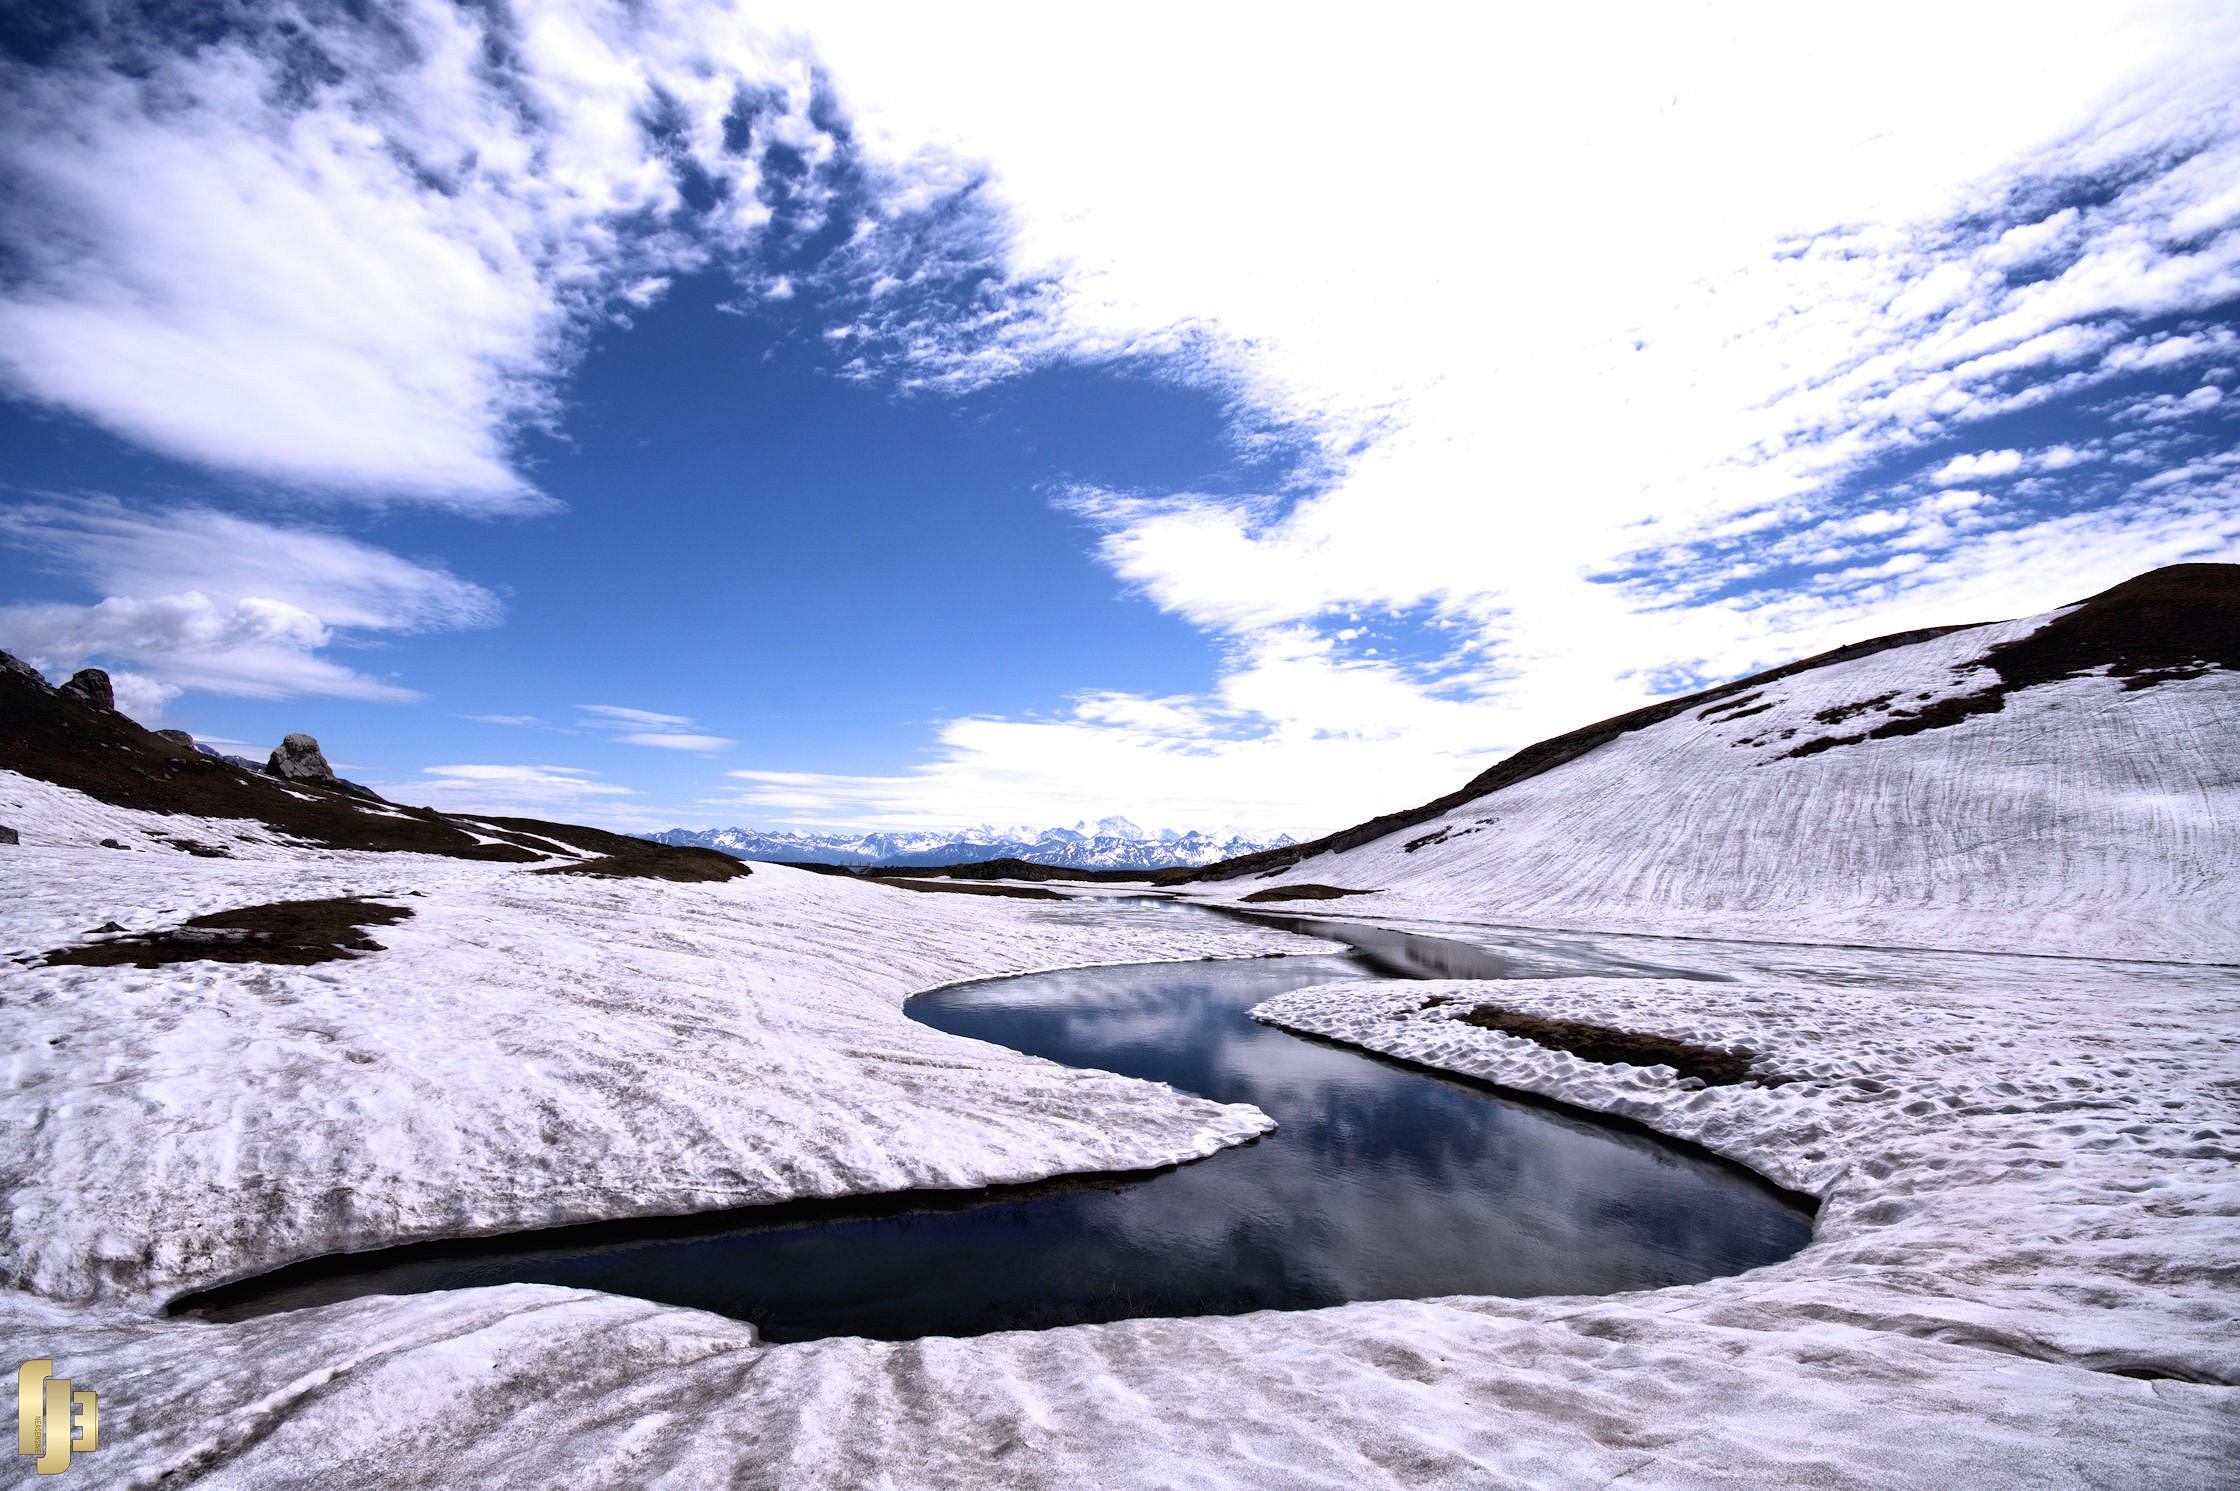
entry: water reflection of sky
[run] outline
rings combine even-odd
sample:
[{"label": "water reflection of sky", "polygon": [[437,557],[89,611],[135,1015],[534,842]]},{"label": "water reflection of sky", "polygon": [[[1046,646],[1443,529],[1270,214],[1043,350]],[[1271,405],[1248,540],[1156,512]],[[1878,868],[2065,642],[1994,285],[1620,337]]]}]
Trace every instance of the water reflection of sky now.
[{"label": "water reflection of sky", "polygon": [[[1787,1257],[1809,1238],[1810,1222],[1750,1178],[1651,1139],[1516,1102],[1254,1024],[1243,1012],[1277,992],[1364,974],[1361,961],[1336,956],[1063,971],[949,989],[912,1001],[912,1014],[937,1028],[1078,1065],[1117,1071],[1268,1111],[1282,1127],[1268,1139],[1145,1179],[1064,1188],[972,1206],[567,1246],[371,1255],[352,1273],[278,1285],[226,1312],[256,1313],[354,1295],[524,1280],[594,1287],[753,1319],[778,1341],[849,1333],[894,1338],[1162,1314],[1203,1314],[1430,1295],[1604,1292],[1692,1281]],[[1444,947],[1389,945],[1376,953],[1443,972],[1464,956]],[[1600,960],[1569,972],[1615,972]],[[1554,972],[1535,954],[1529,973]]]}]

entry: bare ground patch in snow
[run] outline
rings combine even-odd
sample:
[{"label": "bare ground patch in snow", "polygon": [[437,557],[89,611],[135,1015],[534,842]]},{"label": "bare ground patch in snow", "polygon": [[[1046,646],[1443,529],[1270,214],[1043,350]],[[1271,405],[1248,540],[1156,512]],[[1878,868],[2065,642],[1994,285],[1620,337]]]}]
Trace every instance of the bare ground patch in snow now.
[{"label": "bare ground patch in snow", "polygon": [[193,916],[175,928],[132,935],[111,923],[96,931],[121,934],[47,952],[39,961],[42,966],[154,968],[165,964],[198,961],[302,966],[382,951],[384,946],[367,935],[369,928],[397,923],[412,915],[410,908],[376,903],[352,896],[317,900],[276,902]]}]

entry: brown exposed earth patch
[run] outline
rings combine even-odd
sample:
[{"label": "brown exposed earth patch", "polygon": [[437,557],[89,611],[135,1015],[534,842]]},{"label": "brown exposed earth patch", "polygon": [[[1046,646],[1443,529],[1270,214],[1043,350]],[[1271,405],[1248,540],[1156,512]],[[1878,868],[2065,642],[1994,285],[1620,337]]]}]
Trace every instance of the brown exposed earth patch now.
[{"label": "brown exposed earth patch", "polygon": [[858,876],[879,885],[915,891],[1061,901],[1074,899],[1061,893],[1037,887],[1000,885],[979,883],[953,883],[886,876]]},{"label": "brown exposed earth patch", "polygon": [[1843,705],[1833,706],[1816,712],[1812,718],[1822,724],[1839,724],[1858,715],[1889,707],[1896,696],[1892,691],[1869,699]]},{"label": "brown exposed earth patch", "polygon": [[645,844],[646,852],[608,855],[544,867],[530,873],[541,875],[577,875],[615,879],[642,878],[684,883],[720,882],[752,874],[750,865],[717,851],[702,848]]},{"label": "brown exposed earth patch", "polygon": [[307,965],[351,957],[383,949],[365,933],[368,927],[399,922],[412,915],[411,909],[346,897],[255,905],[194,917],[176,928],[50,951],[40,960],[45,966],[134,966],[144,968],[189,961]]},{"label": "brown exposed earth patch", "polygon": [[1732,713],[1756,702],[1762,697],[1764,690],[1758,690],[1741,696],[1729,698],[1708,707],[1698,713],[1697,718],[1704,721],[1710,721],[1714,715]]},{"label": "brown exposed earth patch", "polygon": [[230,851],[225,846],[204,844],[190,838],[174,837],[163,837],[162,841],[172,847],[195,857],[214,858],[232,858]]},{"label": "brown exposed earth patch", "polygon": [[1374,890],[1350,889],[1310,883],[1287,887],[1274,887],[1249,894],[1240,898],[1244,903],[1261,903],[1306,900],[1330,900],[1358,895],[1378,893]]},{"label": "brown exposed earth patch", "polygon": [[1582,1022],[1542,1017],[1483,1004],[1455,1018],[1464,1023],[1522,1038],[1596,1063],[1671,1067],[1684,1078],[1693,1077],[1708,1085],[1779,1085],[1778,1079],[1754,1077],[1749,1070],[1756,1057],[1753,1053],[1723,1051],[1689,1043]]}]

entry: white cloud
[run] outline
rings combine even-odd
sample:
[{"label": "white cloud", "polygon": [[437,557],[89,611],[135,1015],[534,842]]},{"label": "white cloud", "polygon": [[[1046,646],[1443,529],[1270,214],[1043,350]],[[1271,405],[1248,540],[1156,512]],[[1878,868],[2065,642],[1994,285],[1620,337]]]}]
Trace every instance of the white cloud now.
[{"label": "white cloud", "polygon": [[2217,357],[2231,357],[2240,347],[2240,332],[2229,326],[2220,325],[2186,333],[2137,339],[2111,349],[2105,361],[2112,368],[2125,371],[2175,368]]},{"label": "white cloud", "polygon": [[[235,7],[186,46],[140,11],[85,18],[78,42],[39,67],[0,62],[0,245],[12,261],[0,291],[0,379],[17,394],[74,412],[143,444],[190,461],[306,486],[492,512],[542,504],[512,459],[513,435],[554,413],[554,383],[607,306],[651,304],[672,271],[751,238],[767,215],[754,195],[754,155],[725,149],[723,122],[742,86],[765,100],[764,135],[813,141],[810,63],[714,4],[646,12],[565,0],[517,11],[404,0],[355,21],[330,8],[308,19],[287,5]],[[706,212],[684,201],[676,159],[741,190]]]},{"label": "white cloud", "polygon": [[1961,484],[1995,480],[2020,474],[2038,474],[2068,470],[2104,458],[2105,450],[2096,447],[2061,444],[2028,451],[2004,448],[1964,452],[1949,459],[1927,475],[1932,485],[1952,488]]},{"label": "white cloud", "polygon": [[283,526],[194,506],[147,513],[111,499],[30,496],[0,510],[0,540],[47,557],[49,563],[112,594],[159,592],[188,585],[224,597],[258,595],[313,613],[332,626],[403,630],[443,629],[489,625],[499,617],[501,605],[490,592],[427,563],[411,560],[318,526]]},{"label": "white cloud", "polygon": [[2012,474],[2022,468],[2023,455],[2012,448],[1978,452],[1967,452],[1953,457],[1931,474],[1930,480],[1941,487]]},{"label": "white cloud", "polygon": [[581,705],[581,712],[593,718],[588,722],[609,728],[640,727],[659,728],[684,727],[694,723],[690,717],[656,712],[628,707],[605,705]]},{"label": "white cloud", "polygon": [[546,789],[580,795],[599,796],[632,795],[632,788],[593,781],[597,774],[589,769],[535,765],[464,764],[426,767],[423,776],[445,782]]},{"label": "white cloud", "polygon": [[2182,395],[2160,394],[2137,401],[2118,413],[2118,417],[2145,424],[2164,423],[2182,419],[2216,407],[2224,401],[2225,396],[2221,388],[2205,384]]},{"label": "white cloud", "polygon": [[1329,642],[1298,628],[1258,637],[1251,656],[1237,658],[1212,695],[1153,698],[1106,692],[1083,696],[1055,719],[1010,720],[972,717],[942,723],[932,760],[904,774],[855,776],[756,768],[726,773],[744,785],[733,795],[704,805],[732,810],[748,822],[838,826],[957,828],[985,821],[1071,822],[1116,813],[1142,821],[1205,828],[1233,823],[1309,834],[1436,796],[1472,774],[1471,763],[1515,732],[1517,718],[1500,702],[1440,698],[1393,663],[1343,658]]},{"label": "white cloud", "polygon": [[[1227,661],[1202,693],[1142,698],[1094,686],[1051,719],[949,721],[925,767],[876,779],[766,770],[745,778],[749,805],[947,820],[1100,814],[1313,826],[1443,790],[1492,752],[1626,707],[1678,677],[1737,672],[1876,630],[2042,608],[2165,558],[2240,553],[2230,474],[2174,447],[2110,446],[2110,484],[2087,513],[2031,514],[2008,499],[2055,461],[2009,432],[1979,443],[2017,458],[2006,477],[1952,458],[1991,418],[2233,351],[2220,319],[2240,291],[2240,112],[2229,87],[2240,22],[2215,4],[2044,5],[2030,19],[1915,0],[1857,14],[1796,6],[1391,10],[1368,20],[1151,3],[1120,28],[1087,11],[1014,18],[911,5],[793,8],[845,94],[882,196],[835,273],[854,277],[857,308],[833,336],[860,375],[968,385],[1052,360],[1141,352],[1233,399],[1245,439],[1314,438],[1327,467],[1311,493],[1072,492],[1110,567],[1152,603],[1214,634]],[[500,38],[510,94],[488,85],[471,20],[433,6],[397,9],[415,44],[283,108],[265,57],[216,44],[144,86],[66,74],[78,112],[26,91],[7,159],[50,242],[12,238],[28,269],[0,306],[15,386],[180,454],[270,475],[493,508],[527,501],[506,438],[549,412],[553,377],[588,317],[648,301],[697,255],[764,231],[751,192],[686,233],[673,172],[636,118],[662,89],[675,101],[675,149],[718,178],[745,183],[754,169],[722,151],[722,119],[739,78],[773,81],[780,128],[813,156],[838,147],[804,120],[809,64],[715,8],[549,5]],[[996,256],[1004,291],[943,319],[903,292],[971,255]],[[299,595],[197,583],[113,589],[117,596],[207,595],[221,629],[249,594],[352,625]],[[971,231],[885,252],[927,202],[976,203]],[[660,749],[694,736],[689,717],[610,709],[591,718]],[[1397,612],[1438,645],[1403,665],[1375,632]],[[2142,437],[2205,409],[2200,393],[2137,406]],[[1829,492],[1885,464],[1890,488],[1831,506]],[[747,272],[746,294],[780,298],[796,282]]]},{"label": "white cloud", "polygon": [[24,626],[47,621],[52,639],[42,651],[58,651],[77,656],[108,654],[131,656],[152,652],[231,650],[258,647],[303,651],[325,645],[332,635],[317,617],[282,602],[254,596],[221,608],[200,592],[142,600],[112,597],[92,606],[27,606],[15,609]]},{"label": "white cloud", "polygon": [[283,698],[307,693],[401,702],[419,697],[406,687],[354,671],[319,654],[347,633],[429,631],[491,624],[501,610],[493,594],[451,574],[331,532],[275,525],[194,507],[146,514],[109,499],[30,498],[0,512],[0,542],[31,554],[42,566],[90,583],[104,598],[90,605],[30,602],[0,607],[0,644],[49,668],[73,668],[97,658],[125,664],[139,676],[142,701],[192,688],[244,697]]},{"label": "white cloud", "polygon": [[[1490,753],[1614,712],[1688,677],[1727,676],[1883,630],[2044,609],[2169,559],[2240,555],[2230,487],[2207,475],[2164,489],[2112,477],[2088,513],[2047,513],[1985,493],[2104,458],[2084,444],[1950,453],[1994,417],[2214,354],[2240,286],[2239,18],[2214,4],[2063,5],[2018,28],[2010,15],[1918,3],[1857,16],[1777,6],[1576,11],[1380,14],[1374,25],[1154,7],[1128,29],[991,31],[902,6],[802,12],[872,139],[900,155],[926,139],[994,164],[990,191],[1014,213],[1014,264],[1057,273],[1047,315],[957,356],[989,376],[1036,356],[1179,347],[1256,422],[1322,431],[1334,477],[1311,495],[1069,490],[1060,500],[1099,529],[1103,559],[1146,600],[1222,638],[1230,661],[1201,700],[1086,694],[1054,719],[949,721],[924,767],[875,779],[780,772],[748,777],[746,805],[850,818],[1061,816],[1073,807],[1175,821],[1226,802],[1222,817],[1310,827],[1454,786]],[[1359,620],[1396,613],[1445,631],[1446,651],[1413,667],[1367,668]],[[1886,462],[1890,489],[1836,505],[1829,493]],[[1341,646],[1310,669],[1281,660],[1305,637]],[[1353,765],[1343,744],[1410,721]],[[2214,390],[2140,410],[2199,413]],[[2189,330],[2143,337],[2140,324],[2190,316]],[[1147,88],[1188,107],[1143,108]]]},{"label": "white cloud", "polygon": [[599,816],[610,821],[634,816],[626,800],[638,795],[628,787],[600,780],[597,773],[584,768],[530,764],[460,764],[425,767],[420,777],[382,786],[392,800],[419,802],[453,812],[548,817],[556,813]]},{"label": "white cloud", "polygon": [[741,790],[715,803],[745,823],[949,828],[981,820],[1069,821],[1116,811],[1145,822],[1238,823],[1306,836],[1429,799],[1457,787],[1505,751],[1676,691],[1891,631],[2031,614],[2080,599],[2149,567],[2212,555],[2240,556],[2240,454],[2226,452],[2135,482],[2131,495],[2092,509],[2009,522],[1981,491],[1940,489],[1907,506],[1829,521],[1771,545],[1778,563],[1833,537],[1820,562],[1844,568],[1843,583],[1670,608],[1645,619],[1617,586],[1594,587],[1583,603],[1553,587],[1543,607],[1510,590],[1521,615],[1459,618],[1460,644],[1418,666],[1348,654],[1381,624],[1365,611],[1333,631],[1302,622],[1246,624],[1212,691],[1200,697],[1087,693],[1051,718],[946,720],[925,762],[896,775],[848,776],[762,766],[731,772]]},{"label": "white cloud", "polygon": [[695,721],[691,717],[620,706],[602,705],[580,705],[579,710],[587,726],[621,732],[615,737],[620,743],[650,748],[706,754],[717,754],[739,743],[734,739],[690,730]]},{"label": "white cloud", "polygon": [[160,721],[166,708],[183,690],[178,686],[167,684],[127,670],[111,670],[109,674],[115,703],[119,711],[146,725]]},{"label": "white cloud", "polygon": [[713,735],[676,732],[657,733],[631,733],[618,737],[622,743],[641,746],[706,754],[718,753],[738,743],[732,739]]},{"label": "white cloud", "polygon": [[411,690],[363,676],[313,654],[333,637],[317,617],[277,601],[251,596],[225,606],[198,592],[147,598],[111,597],[93,605],[21,604],[0,609],[0,634],[9,649],[44,665],[68,670],[94,658],[130,658],[159,675],[172,694],[192,687],[235,696],[274,699],[310,693],[402,703],[419,697]]}]

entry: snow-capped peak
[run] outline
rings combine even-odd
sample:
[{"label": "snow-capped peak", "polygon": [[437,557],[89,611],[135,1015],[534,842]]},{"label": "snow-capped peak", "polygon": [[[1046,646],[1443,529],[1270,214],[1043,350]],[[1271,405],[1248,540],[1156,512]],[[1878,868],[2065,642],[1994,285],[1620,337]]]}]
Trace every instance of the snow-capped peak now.
[{"label": "snow-capped peak", "polygon": [[1127,818],[1115,815],[1069,827],[977,827],[953,831],[910,830],[843,833],[790,831],[769,832],[745,828],[702,830],[677,829],[647,836],[663,843],[698,845],[753,859],[845,864],[930,866],[1012,858],[1061,867],[1091,869],[1154,869],[1197,865],[1294,843],[1289,835],[1257,835],[1229,828],[1217,831],[1163,829],[1151,834]]}]

